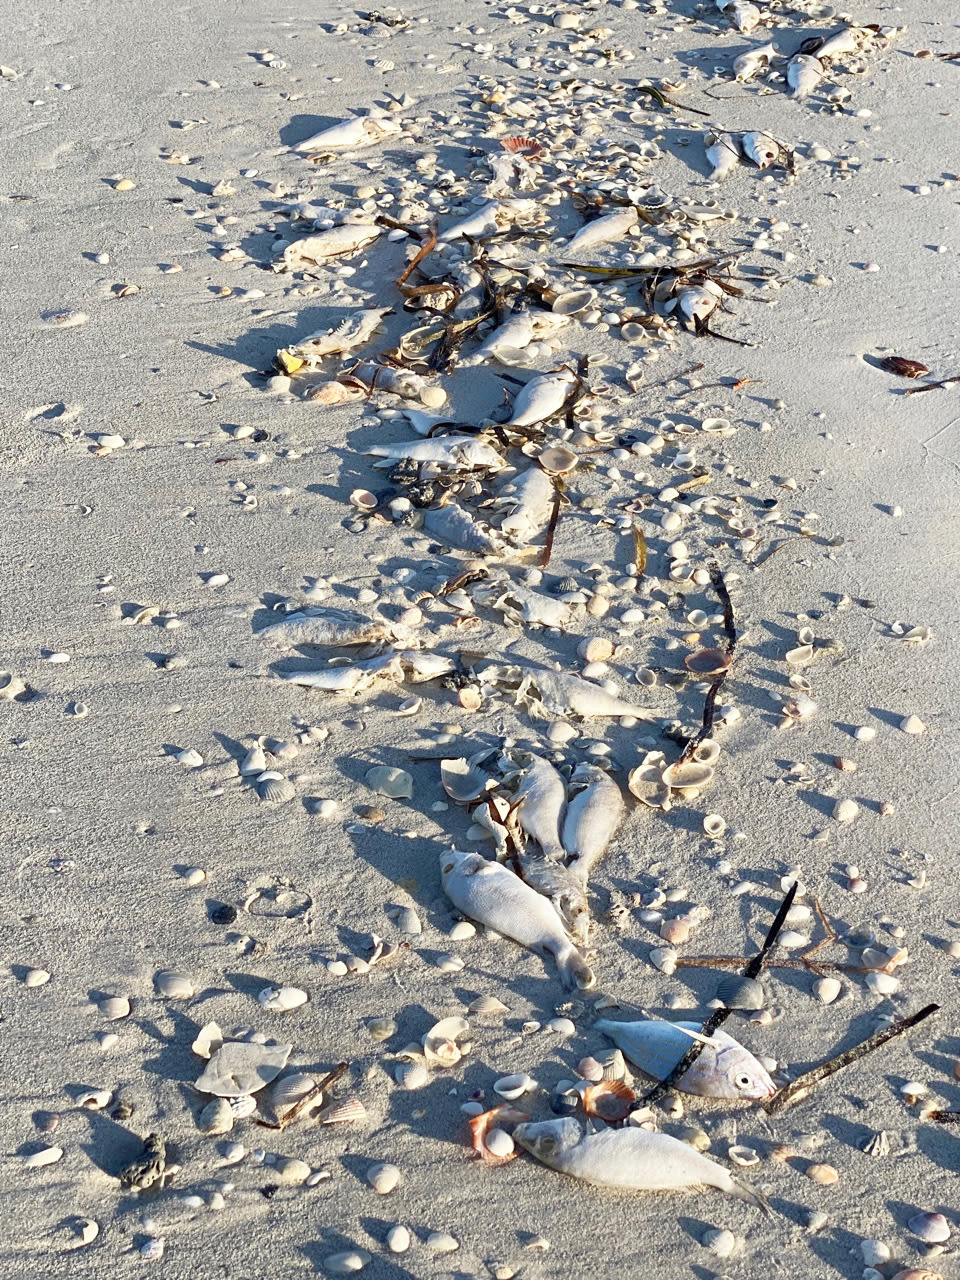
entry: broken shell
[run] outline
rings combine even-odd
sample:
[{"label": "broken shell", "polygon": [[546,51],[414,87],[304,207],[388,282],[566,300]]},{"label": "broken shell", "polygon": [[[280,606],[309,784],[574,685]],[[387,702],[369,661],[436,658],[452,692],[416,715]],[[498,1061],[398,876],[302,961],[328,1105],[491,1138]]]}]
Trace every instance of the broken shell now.
[{"label": "broken shell", "polygon": [[708,765],[714,765],[721,754],[721,748],[719,742],[711,738],[705,738],[697,745],[692,754],[692,759],[699,764]]},{"label": "broken shell", "polygon": [[536,1082],[528,1075],[520,1073],[502,1077],[495,1081],[493,1088],[496,1093],[508,1101],[513,1101],[536,1087]]},{"label": "broken shell", "polygon": [[715,676],[729,669],[732,664],[732,656],[717,648],[705,648],[687,656],[683,664],[690,673],[706,676]]},{"label": "broken shell", "polygon": [[518,1124],[527,1121],[529,1117],[528,1113],[507,1105],[500,1105],[469,1119],[469,1125],[472,1137],[472,1145],[484,1161],[495,1163],[503,1163],[515,1157],[512,1141],[509,1150],[498,1139],[491,1146],[489,1139],[498,1132],[506,1136],[503,1126],[507,1124]]},{"label": "broken shell", "polygon": [[231,1041],[226,1043],[212,1055],[208,1064],[195,1085],[199,1091],[222,1097],[237,1098],[257,1092],[275,1079],[282,1072],[293,1046],[286,1044],[267,1045],[249,1041]]},{"label": "broken shell", "polygon": [[430,1081],[430,1074],[426,1067],[420,1063],[403,1063],[396,1069],[395,1078],[399,1086],[408,1091],[415,1091],[425,1086]]},{"label": "broken shell", "polygon": [[413,795],[413,778],[407,771],[398,768],[387,766],[377,766],[367,771],[366,776],[366,783],[378,794],[394,798],[403,798],[410,799]]},{"label": "broken shell", "polygon": [[208,1060],[223,1044],[223,1034],[221,1029],[215,1021],[206,1024],[201,1028],[191,1046],[193,1053]]},{"label": "broken shell", "polygon": [[296,1008],[306,1003],[308,999],[307,993],[301,989],[294,987],[266,987],[259,992],[257,998],[260,1004],[266,1009],[272,1011],[285,1012]]},{"label": "broken shell", "polygon": [[859,813],[859,806],[856,801],[848,798],[841,798],[835,804],[833,810],[833,816],[836,821],[842,823],[848,823],[854,821]]},{"label": "broken shell", "polygon": [[552,305],[552,311],[557,314],[572,316],[588,309],[593,304],[597,297],[596,291],[592,289],[584,289],[562,292],[556,296]]},{"label": "broken shell", "polygon": [[635,1093],[623,1081],[613,1080],[606,1080],[587,1086],[582,1093],[583,1107],[588,1116],[599,1118],[611,1124],[616,1123],[626,1118],[635,1100]]},{"label": "broken shell", "polygon": [[235,1121],[234,1113],[227,1099],[219,1097],[204,1105],[197,1118],[197,1127],[201,1133],[211,1136],[221,1135],[231,1131]]},{"label": "broken shell", "polygon": [[469,1045],[462,1047],[457,1044],[457,1040],[469,1033],[469,1025],[465,1019],[453,1016],[438,1021],[423,1038],[424,1057],[428,1065],[437,1068],[448,1068],[454,1066],[469,1049]]},{"label": "broken shell", "polygon": [[839,1178],[839,1174],[835,1167],[826,1164],[816,1163],[810,1165],[806,1171],[806,1176],[819,1185],[824,1186],[832,1185],[838,1182]]},{"label": "broken shell", "polygon": [[734,1145],[729,1148],[727,1154],[729,1159],[735,1164],[741,1167],[750,1167],[756,1165],[760,1162],[760,1157],[756,1150],[746,1145]]},{"label": "broken shell", "polygon": [[714,839],[719,839],[725,834],[727,827],[725,819],[720,814],[709,814],[704,817],[702,825],[705,834]]},{"label": "broken shell", "polygon": [[190,999],[194,994],[194,988],[192,982],[187,976],[171,970],[161,970],[155,975],[154,984],[157,994],[166,999]]},{"label": "broken shell", "polygon": [[695,761],[677,761],[666,768],[662,774],[662,780],[665,784],[673,789],[685,790],[700,789],[706,786],[712,781],[715,771],[713,767],[701,764]]},{"label": "broken shell", "polygon": [[666,808],[669,804],[669,788],[662,780],[659,768],[649,765],[640,765],[628,774],[628,789],[641,803],[651,808]]},{"label": "broken shell", "polygon": [[678,953],[671,947],[658,947],[650,950],[649,958],[654,967],[668,976],[672,975],[676,970],[678,958]]},{"label": "broken shell", "polygon": [[537,460],[544,471],[552,475],[566,475],[574,469],[578,460],[578,456],[570,450],[560,446],[554,446],[540,451],[537,456]]},{"label": "broken shell", "polygon": [[496,779],[477,765],[475,756],[472,761],[461,758],[440,761],[441,782],[446,793],[451,799],[460,804],[469,804],[479,799],[490,789],[496,785]]}]

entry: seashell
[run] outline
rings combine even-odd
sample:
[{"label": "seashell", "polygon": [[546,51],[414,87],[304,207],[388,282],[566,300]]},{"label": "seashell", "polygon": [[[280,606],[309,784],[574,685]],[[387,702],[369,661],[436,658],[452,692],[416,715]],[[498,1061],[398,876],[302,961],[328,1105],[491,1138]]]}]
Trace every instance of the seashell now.
[{"label": "seashell", "polygon": [[472,1147],[486,1163],[504,1163],[515,1157],[512,1141],[508,1150],[499,1138],[491,1148],[488,1138],[494,1133],[506,1134],[503,1126],[507,1124],[518,1124],[527,1121],[529,1117],[528,1113],[507,1105],[500,1105],[473,1117],[468,1121],[472,1137]]},{"label": "seashell", "polygon": [[212,1136],[221,1135],[231,1131],[235,1121],[234,1113],[228,1101],[224,1098],[217,1097],[205,1105],[200,1112],[197,1118],[197,1127],[201,1133]]},{"label": "seashell", "polygon": [[269,1045],[246,1041],[228,1041],[212,1055],[206,1068],[196,1082],[196,1088],[200,1091],[222,1097],[235,1098],[255,1093],[273,1081],[282,1072],[293,1046],[285,1043]]},{"label": "seashell", "polygon": [[469,1025],[465,1019],[454,1016],[438,1021],[423,1038],[424,1057],[428,1065],[437,1068],[448,1068],[455,1065],[469,1048],[459,1046],[456,1041],[469,1033]]},{"label": "seashell", "polygon": [[194,994],[193,982],[184,974],[170,970],[161,970],[154,976],[154,985],[158,995],[166,999],[190,999]]},{"label": "seashell", "polygon": [[260,1004],[266,1009],[271,1011],[286,1012],[301,1006],[307,1002],[308,994],[300,988],[286,986],[281,988],[271,987],[266,987],[259,992],[257,998]]},{"label": "seashell", "polygon": [[761,984],[755,980],[731,974],[723,976],[717,984],[717,997],[727,1009],[751,1011],[762,1009],[765,1003],[765,993]]},{"label": "seashell", "polygon": [[929,372],[929,368],[918,361],[893,355],[885,357],[879,361],[879,367],[896,375],[914,379]]},{"label": "seashell", "polygon": [[391,1017],[375,1017],[367,1021],[367,1027],[371,1036],[375,1041],[382,1042],[392,1037],[397,1031],[397,1022]]},{"label": "seashell", "polygon": [[951,1233],[949,1223],[943,1214],[935,1212],[922,1212],[909,1218],[907,1222],[907,1227],[913,1234],[926,1243],[943,1243],[949,1239]]},{"label": "seashell", "polygon": [[500,1160],[509,1159],[515,1152],[515,1145],[510,1135],[503,1129],[496,1128],[490,1130],[486,1138],[486,1148],[488,1153],[495,1158]]},{"label": "seashell", "polygon": [[8,671],[0,671],[0,701],[12,701],[22,696],[27,690],[26,682]]},{"label": "seashell", "polygon": [[720,744],[713,738],[704,738],[693,751],[692,759],[702,765],[714,765],[720,756],[721,750]]},{"label": "seashell", "polygon": [[474,1000],[468,1007],[468,1012],[476,1016],[495,1016],[509,1011],[507,1006],[495,996],[482,996]]},{"label": "seashell", "polygon": [[366,772],[366,782],[376,793],[393,798],[403,798],[410,799],[413,795],[413,778],[407,771],[389,766],[377,766]]},{"label": "seashell", "polygon": [[349,497],[351,505],[364,512],[368,512],[374,510],[377,505],[377,498],[371,491],[361,488],[357,488],[352,491]]},{"label": "seashell", "polygon": [[719,1259],[726,1259],[732,1254],[737,1244],[736,1236],[728,1229],[710,1228],[701,1236],[700,1243],[705,1249]]},{"label": "seashell", "polygon": [[844,823],[849,823],[855,820],[859,813],[859,806],[856,801],[848,798],[840,798],[835,804],[832,811],[832,816],[837,822]]},{"label": "seashell", "polygon": [[223,1033],[217,1022],[209,1022],[201,1028],[191,1046],[193,1053],[208,1060],[223,1044]]},{"label": "seashell", "polygon": [[130,1002],[126,997],[112,996],[103,999],[99,1004],[99,1011],[104,1018],[109,1021],[121,1020],[129,1015],[131,1010]]},{"label": "seashell", "polygon": [[460,1246],[459,1241],[448,1232],[433,1231],[427,1237],[425,1243],[427,1248],[438,1254],[446,1254],[458,1250]]},{"label": "seashell", "polygon": [[903,717],[899,723],[899,727],[901,731],[909,735],[919,736],[927,731],[927,727],[920,717],[914,714]]},{"label": "seashell", "polygon": [[735,430],[728,419],[720,417],[712,417],[703,420],[701,423],[701,429],[704,433],[711,434],[729,435]]},{"label": "seashell", "polygon": [[323,1125],[342,1123],[355,1123],[367,1121],[367,1109],[359,1098],[351,1097],[331,1104],[318,1115],[317,1122]]},{"label": "seashell", "polygon": [[403,1224],[395,1224],[388,1232],[385,1239],[386,1246],[391,1253],[399,1254],[407,1251],[410,1247],[412,1238],[408,1229]]},{"label": "seashell", "polygon": [[651,808],[666,808],[669,804],[669,787],[663,782],[660,769],[651,765],[640,765],[628,774],[628,789],[641,803]]},{"label": "seashell", "polygon": [[446,793],[451,799],[460,804],[470,804],[481,798],[487,791],[496,786],[496,779],[479,767],[478,761],[489,756],[487,751],[480,756],[474,756],[471,760],[461,758],[440,761],[441,782]]},{"label": "seashell", "polygon": [[102,1089],[84,1090],[76,1096],[75,1101],[78,1107],[89,1110],[102,1110],[111,1102],[113,1095],[110,1090]]},{"label": "seashell", "polygon": [[511,154],[518,154],[530,157],[536,157],[542,154],[544,150],[543,146],[536,140],[524,135],[505,137],[499,141],[501,148]]},{"label": "seashell", "polygon": [[673,789],[685,790],[700,789],[708,785],[712,781],[715,771],[712,766],[702,764],[692,761],[678,761],[668,766],[662,773],[662,780],[665,784]]},{"label": "seashell", "polygon": [[715,676],[729,669],[732,664],[732,656],[717,648],[706,648],[689,655],[684,661],[684,665],[687,670],[694,674],[709,676]]},{"label": "seashell", "polygon": [[378,1163],[371,1166],[366,1173],[366,1179],[369,1185],[380,1195],[386,1195],[393,1191],[399,1183],[401,1175],[400,1169],[395,1165],[388,1163]]},{"label": "seashell", "polygon": [[842,984],[837,978],[827,977],[818,980],[814,985],[814,992],[818,1000],[825,1005],[833,1003],[839,995],[842,989]]},{"label": "seashell", "polygon": [[251,1095],[246,1094],[236,1097],[231,1097],[227,1099],[233,1113],[235,1119],[243,1119],[253,1114],[257,1109],[257,1100]]},{"label": "seashell", "polygon": [[[313,1076],[305,1073],[297,1072],[276,1079],[264,1095],[264,1099],[270,1107],[279,1112],[297,1103],[314,1089],[317,1083]],[[323,1099],[318,1095],[313,1108],[319,1107]]]},{"label": "seashell", "polygon": [[813,1163],[806,1169],[806,1176],[818,1185],[825,1186],[836,1184],[839,1180],[839,1173],[835,1167],[821,1163]]},{"label": "seashell", "polygon": [[785,659],[787,663],[793,666],[807,666],[813,659],[815,650],[813,644],[802,644],[787,651],[785,655]]},{"label": "seashell", "polygon": [[629,1085],[633,1078],[628,1068],[623,1054],[617,1047],[603,1053],[596,1059],[602,1070],[602,1078],[606,1081],[622,1081]]},{"label": "seashell", "polygon": [[371,1255],[365,1251],[357,1249],[335,1252],[323,1259],[323,1266],[326,1271],[336,1275],[343,1275],[356,1273],[363,1270],[366,1265],[371,1261]]},{"label": "seashell", "polygon": [[513,1101],[536,1087],[536,1082],[528,1075],[519,1073],[502,1077],[495,1081],[493,1088],[496,1093],[508,1101]]},{"label": "seashell", "polygon": [[582,1093],[583,1106],[587,1115],[601,1119],[609,1123],[616,1123],[626,1118],[629,1113],[636,1098],[634,1092],[621,1080],[606,1080],[587,1086]]},{"label": "seashell", "polygon": [[397,911],[395,918],[397,928],[400,933],[419,937],[422,933],[422,926],[419,917],[414,909],[408,906],[404,906]]},{"label": "seashell", "polygon": [[589,1056],[579,1060],[577,1069],[581,1078],[594,1083],[600,1082],[603,1078],[603,1066],[596,1058]]},{"label": "seashell", "polygon": [[551,308],[553,312],[561,315],[572,316],[585,311],[593,305],[597,298],[597,292],[591,288],[571,291],[562,292],[556,296]]},{"label": "seashell", "polygon": [[282,777],[267,777],[259,782],[258,793],[262,802],[277,806],[288,802],[296,796],[296,789],[290,781]]},{"label": "seashell", "polygon": [[259,775],[267,769],[267,761],[265,753],[260,744],[254,744],[247,752],[239,764],[239,773],[242,777]]},{"label": "seashell", "polygon": [[[578,456],[570,450],[560,446],[554,446],[540,451],[537,456],[537,460],[544,471],[552,475],[566,475],[574,469],[578,461]],[[575,584],[574,591],[578,588],[580,584]]]},{"label": "seashell", "polygon": [[668,976],[672,975],[676,970],[678,958],[678,953],[671,947],[659,947],[651,949],[649,958],[654,967]]},{"label": "seashell", "polygon": [[705,834],[714,839],[719,839],[724,836],[727,826],[725,819],[720,814],[709,814],[704,817],[702,825]]},{"label": "seashell", "polygon": [[425,1086],[430,1081],[430,1074],[426,1067],[420,1063],[402,1063],[395,1072],[395,1078],[399,1086],[408,1091],[415,1091]]},{"label": "seashell", "polygon": [[761,1158],[755,1149],[745,1145],[734,1145],[729,1148],[727,1152],[728,1158],[735,1164],[742,1167],[750,1167],[759,1164]]},{"label": "seashell", "polygon": [[[621,325],[620,335],[623,340],[632,345],[637,345],[646,341],[648,337],[647,329],[640,323],[633,321],[628,321]],[[642,368],[640,371],[642,377]]]}]

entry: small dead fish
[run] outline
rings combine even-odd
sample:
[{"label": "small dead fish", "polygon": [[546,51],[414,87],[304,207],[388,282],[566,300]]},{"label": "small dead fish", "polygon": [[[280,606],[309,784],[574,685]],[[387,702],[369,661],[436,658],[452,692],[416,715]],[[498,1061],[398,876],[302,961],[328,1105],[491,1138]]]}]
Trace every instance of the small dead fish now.
[{"label": "small dead fish", "polygon": [[501,555],[507,551],[506,543],[486,522],[478,519],[462,508],[452,503],[441,507],[428,509],[423,516],[423,530],[446,544],[481,555]]},{"label": "small dead fish", "polygon": [[308,369],[318,368],[323,358],[332,355],[342,355],[365,343],[380,328],[383,317],[392,313],[390,308],[362,309],[330,329],[312,334],[286,349],[295,359],[301,360]]},{"label": "small dead fish", "polygon": [[510,508],[509,512],[500,522],[500,532],[518,545],[525,545],[545,529],[548,522],[554,499],[554,486],[552,480],[540,466],[534,466],[529,468],[507,486],[497,501],[498,506],[502,504]]},{"label": "small dead fish", "polygon": [[532,588],[513,582],[506,583],[494,582],[477,594],[477,598],[502,613],[505,619],[515,625],[527,624],[563,630],[570,621],[572,608],[571,604],[555,597],[546,595]]},{"label": "small dead fish", "polygon": [[381,228],[372,223],[354,223],[341,225],[295,241],[285,247],[273,266],[274,272],[291,272],[315,267],[358,252],[375,241],[381,235]]},{"label": "small dead fish", "polygon": [[386,461],[378,466],[390,466],[394,462],[405,459],[417,462],[430,462],[443,466],[464,470],[479,468],[501,469],[504,464],[502,457],[491,445],[476,437],[448,435],[387,444],[374,444],[365,451]]},{"label": "small dead fish", "polygon": [[606,850],[623,817],[624,803],[620,788],[611,776],[596,766],[582,761],[575,769],[570,780],[570,790],[576,792],[568,803],[562,829],[562,844],[569,857],[568,868],[585,890],[591,870]]},{"label": "small dead fish", "polygon": [[401,665],[407,680],[413,684],[422,683],[451,674],[456,670],[456,662],[447,655],[420,650],[405,650],[399,654]]},{"label": "small dead fish", "polygon": [[[675,1084],[678,1090],[701,1096],[754,1101],[761,1101],[772,1096],[776,1089],[768,1073],[751,1052],[722,1030],[716,1030],[694,1063]],[[692,1022],[671,1023],[652,1019],[633,1022],[621,1022],[602,1019],[594,1024],[595,1029],[607,1035],[629,1060],[654,1079],[665,1079],[692,1045],[691,1033],[699,1036],[700,1024]]]},{"label": "small dead fish", "polygon": [[775,46],[772,42],[741,54],[734,60],[733,67],[736,81],[747,82],[760,70],[768,66],[777,53]]},{"label": "small dead fish", "polygon": [[541,757],[533,756],[523,775],[516,794],[520,827],[526,834],[537,842],[544,856],[563,863],[565,855],[560,835],[560,828],[566,804],[566,792],[563,779],[551,763]]},{"label": "small dead fish", "polygon": [[447,229],[439,238],[440,243],[450,243],[462,238],[483,239],[500,233],[510,228],[514,222],[532,217],[538,211],[538,201],[528,198],[515,198],[489,202],[476,211]]},{"label": "small dead fish", "polygon": [[536,376],[519,391],[515,399],[511,416],[504,425],[519,427],[539,424],[558,413],[565,407],[579,381],[578,375],[571,369],[565,368]]},{"label": "small dead fish", "polygon": [[370,391],[378,390],[397,395],[404,399],[418,399],[428,383],[421,375],[406,369],[399,369],[372,361],[366,361],[351,368],[348,374],[351,380],[361,383]]},{"label": "small dead fish", "polygon": [[649,709],[630,704],[601,686],[578,676],[552,672],[545,669],[539,669],[526,678],[517,694],[518,700],[528,692],[524,685],[535,684],[542,704],[546,711],[554,715],[575,715],[587,718],[598,716],[631,716],[643,720],[655,719],[656,713]]},{"label": "small dead fish", "polygon": [[700,1186],[714,1186],[769,1213],[766,1201],[756,1192],[733,1177],[728,1170],[693,1149],[690,1145],[672,1137],[634,1126],[590,1132],[571,1116],[548,1121],[520,1124],[513,1132],[514,1140],[542,1163],[553,1169],[594,1185],[627,1190],[676,1190]]},{"label": "small dead fish", "polygon": [[815,90],[826,72],[819,58],[811,55],[797,54],[788,61],[786,72],[787,82],[792,91],[791,97],[796,100],[804,100]]},{"label": "small dead fish", "polygon": [[331,152],[352,149],[361,149],[380,142],[399,133],[402,127],[399,122],[389,116],[368,115],[341,121],[313,135],[295,146],[293,150],[305,154]]},{"label": "small dead fish", "polygon": [[384,618],[372,618],[359,612],[328,607],[314,606],[285,616],[278,621],[267,626],[257,633],[259,639],[285,647],[293,647],[304,644],[331,647],[360,645],[388,640],[394,638],[394,630]]},{"label": "small dead fish", "polygon": [[751,131],[742,135],[741,144],[744,155],[761,169],[767,168],[777,160],[780,152],[779,144],[767,134],[757,131]]},{"label": "small dead fish", "polygon": [[552,904],[503,865],[490,861],[475,853],[451,851],[441,855],[440,862],[443,890],[454,905],[468,917],[540,954],[546,953],[554,956],[561,979],[567,988],[587,989],[595,985],[595,977],[580,952],[568,938],[561,919]]},{"label": "small dead fish", "polygon": [[589,222],[576,233],[566,245],[563,251],[565,256],[575,255],[590,249],[622,239],[638,224],[638,214],[636,209],[631,206],[599,217]]},{"label": "small dead fish", "polygon": [[400,678],[400,665],[396,654],[388,653],[347,665],[330,666],[314,670],[277,673],[283,681],[305,687],[333,693],[352,694],[368,687],[379,677]]},{"label": "small dead fish", "polygon": [[473,367],[487,360],[496,359],[499,352],[522,350],[534,341],[541,341],[550,337],[569,322],[569,317],[549,312],[527,310],[510,317],[489,336],[475,353],[459,362],[460,367]]},{"label": "small dead fish", "polygon": [[713,167],[709,178],[714,181],[722,181],[738,166],[741,154],[740,147],[735,136],[729,133],[707,133],[706,138],[706,157]]},{"label": "small dead fish", "polygon": [[748,34],[756,28],[760,22],[762,17],[760,9],[748,0],[733,0],[733,3],[728,3],[722,6],[722,11],[736,29],[743,34]]},{"label": "small dead fish", "polygon": [[832,58],[860,51],[864,39],[869,33],[860,28],[848,27],[833,33],[825,38],[814,51],[819,59]]}]

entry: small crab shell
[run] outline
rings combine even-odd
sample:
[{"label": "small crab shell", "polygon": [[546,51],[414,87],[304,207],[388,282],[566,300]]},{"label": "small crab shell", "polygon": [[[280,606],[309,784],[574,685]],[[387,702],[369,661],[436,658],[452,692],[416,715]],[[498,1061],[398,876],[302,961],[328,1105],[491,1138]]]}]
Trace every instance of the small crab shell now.
[{"label": "small crab shell", "polygon": [[672,789],[683,790],[699,790],[706,786],[712,781],[715,771],[712,766],[702,764],[692,761],[678,761],[668,766],[662,773],[662,781]]},{"label": "small crab shell", "polygon": [[479,766],[479,760],[489,754],[484,752],[482,757],[462,758],[440,761],[441,783],[447,795],[458,804],[470,804],[480,799],[485,793],[496,785],[496,780]]},{"label": "small crab shell", "polygon": [[486,1144],[486,1136],[493,1129],[502,1129],[505,1125],[520,1124],[529,1120],[529,1114],[519,1109],[506,1104],[493,1108],[469,1119],[469,1125],[472,1136],[472,1146],[486,1163],[501,1164],[515,1158],[519,1153],[515,1151],[503,1156],[491,1152]]},{"label": "small crab shell", "polygon": [[469,1043],[458,1045],[457,1041],[469,1033],[469,1023],[461,1017],[452,1016],[439,1021],[427,1032],[422,1041],[425,1060],[428,1066],[435,1068],[449,1068],[455,1066],[470,1048]]},{"label": "small crab shell", "polygon": [[582,1092],[583,1107],[587,1115],[612,1123],[619,1122],[627,1117],[635,1100],[635,1095],[632,1089],[621,1080],[605,1080],[586,1086]]}]

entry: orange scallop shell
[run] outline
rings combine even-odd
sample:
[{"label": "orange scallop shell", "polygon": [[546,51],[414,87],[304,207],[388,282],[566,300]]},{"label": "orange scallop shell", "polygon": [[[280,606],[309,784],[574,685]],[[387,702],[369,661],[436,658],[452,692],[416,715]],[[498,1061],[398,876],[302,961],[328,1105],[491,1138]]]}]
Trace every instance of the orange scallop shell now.
[{"label": "orange scallop shell", "polygon": [[612,1123],[624,1120],[629,1113],[636,1099],[634,1092],[623,1081],[602,1081],[584,1089],[582,1095],[583,1106],[587,1115]]},{"label": "orange scallop shell", "polygon": [[534,139],[527,136],[513,136],[501,139],[500,145],[505,151],[533,157],[541,155],[544,149],[542,145]]},{"label": "orange scallop shell", "polygon": [[503,1104],[469,1119],[473,1147],[485,1162],[493,1164],[502,1164],[514,1159],[520,1153],[516,1151],[506,1156],[497,1156],[488,1150],[485,1139],[488,1131],[492,1128],[500,1128],[507,1124],[520,1124],[530,1119],[529,1114],[508,1104]]}]

